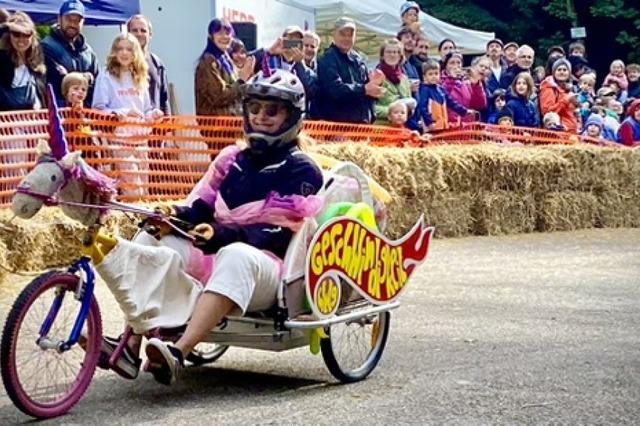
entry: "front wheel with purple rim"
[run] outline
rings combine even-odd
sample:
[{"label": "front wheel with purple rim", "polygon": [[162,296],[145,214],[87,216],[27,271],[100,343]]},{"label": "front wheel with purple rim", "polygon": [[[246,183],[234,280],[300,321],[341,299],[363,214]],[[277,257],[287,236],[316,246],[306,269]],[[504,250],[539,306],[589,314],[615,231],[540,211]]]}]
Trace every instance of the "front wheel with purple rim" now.
[{"label": "front wheel with purple rim", "polygon": [[39,276],[23,290],[13,305],[5,323],[0,348],[0,370],[6,391],[16,407],[28,415],[38,418],[49,418],[61,415],[69,411],[82,397],[90,384],[98,361],[102,331],[100,312],[95,297],[92,297],[88,314],[83,330],[86,340],[82,346],[75,344],[68,350],[61,352],[56,348],[42,349],[38,343],[40,328],[48,314],[55,298],[59,293],[64,295],[59,311],[46,337],[53,342],[67,341],[82,304],[73,296],[78,284],[79,276],[58,271],[52,271]]}]

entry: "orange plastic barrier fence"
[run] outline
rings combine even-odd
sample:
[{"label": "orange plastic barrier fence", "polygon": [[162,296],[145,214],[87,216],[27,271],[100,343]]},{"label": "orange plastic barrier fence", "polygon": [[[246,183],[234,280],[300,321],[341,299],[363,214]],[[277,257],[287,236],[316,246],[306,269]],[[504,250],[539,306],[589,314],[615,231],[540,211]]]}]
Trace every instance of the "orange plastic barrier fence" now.
[{"label": "orange plastic barrier fence", "polygon": [[[183,198],[190,191],[206,170],[211,161],[222,148],[242,138],[242,118],[236,117],[170,116],[154,122],[130,119],[122,120],[115,116],[96,111],[61,109],[64,130],[72,150],[80,150],[89,164],[119,180],[120,201],[148,201]],[[46,110],[0,113],[0,206],[7,207],[18,184],[36,160],[36,146],[39,139],[48,139],[47,128],[48,119]],[[361,141],[378,145],[397,145],[404,135],[403,131],[381,126],[358,125],[324,122],[306,122],[304,129],[309,136],[318,141]]]},{"label": "orange plastic barrier fence", "polygon": [[605,146],[623,146],[612,142],[604,142],[601,140],[565,132],[561,132],[535,128],[501,126],[475,122],[473,123],[463,123],[460,127],[434,134],[429,141],[429,144],[462,144],[485,143],[493,142],[496,143],[517,143],[529,145],[562,144],[570,144],[585,143]]},{"label": "orange plastic barrier fence", "polygon": [[[204,173],[211,161],[223,147],[242,138],[242,119],[237,117],[170,116],[154,122],[142,120],[125,119],[95,111],[62,109],[63,125],[72,150],[81,150],[88,163],[119,181],[120,201],[148,201],[183,198],[187,194]],[[424,146],[448,143],[517,142],[525,144],[577,143],[581,141],[592,143],[599,142],[573,135],[536,129],[508,128],[477,123],[467,124],[460,128],[436,134],[427,142],[418,139],[405,129],[397,129],[384,126],[361,125],[316,121],[307,121],[304,127],[306,134],[320,142],[360,141],[383,146]],[[39,139],[47,139],[47,110],[0,113],[0,206],[7,207],[19,182],[36,161],[36,146]]]}]

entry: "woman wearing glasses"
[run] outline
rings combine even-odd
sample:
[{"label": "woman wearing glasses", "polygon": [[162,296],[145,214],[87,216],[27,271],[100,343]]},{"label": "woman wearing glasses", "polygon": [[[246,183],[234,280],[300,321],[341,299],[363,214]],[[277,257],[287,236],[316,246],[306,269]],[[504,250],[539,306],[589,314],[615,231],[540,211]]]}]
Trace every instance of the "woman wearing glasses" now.
[{"label": "woman wearing glasses", "polygon": [[[174,345],[151,338],[146,347],[150,370],[158,382],[168,385],[176,380],[184,358],[224,316],[233,311],[242,313],[267,309],[275,303],[282,261],[293,233],[301,227],[305,218],[314,216],[322,206],[322,200],[314,195],[322,185],[322,172],[309,157],[300,150],[301,131],[305,100],[303,84],[295,75],[283,70],[277,70],[267,75],[260,72],[245,84],[242,102],[245,138],[241,145],[223,149],[187,199],[188,206],[161,206],[157,209],[190,225],[184,226],[196,239],[192,242],[173,232],[159,221],[156,238],[143,231],[132,242],[120,241],[96,268],[113,292],[135,333],[141,333],[159,326],[177,326],[189,322],[185,333]],[[139,368],[140,335],[135,335],[129,340],[125,355],[113,369],[123,377],[136,378]],[[104,356],[111,354],[117,344],[117,339],[105,338],[102,348]],[[124,264],[132,275],[122,274]],[[215,253],[215,269],[211,256]]]},{"label": "woman wearing glasses", "polygon": [[43,54],[33,22],[28,15],[22,12],[17,12],[8,18],[5,24],[7,30],[0,39],[0,111],[40,109],[45,106],[44,98],[45,76],[45,67]]}]

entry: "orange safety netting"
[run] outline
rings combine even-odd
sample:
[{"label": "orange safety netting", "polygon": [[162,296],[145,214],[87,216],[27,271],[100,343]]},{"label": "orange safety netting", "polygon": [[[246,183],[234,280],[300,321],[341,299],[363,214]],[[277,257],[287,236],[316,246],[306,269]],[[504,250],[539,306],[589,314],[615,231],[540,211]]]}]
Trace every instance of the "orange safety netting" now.
[{"label": "orange safety netting", "polygon": [[[184,197],[205,172],[211,161],[222,148],[242,138],[242,119],[238,117],[171,116],[155,122],[131,119],[124,119],[97,111],[61,109],[64,130],[72,150],[80,150],[88,164],[119,180],[120,200],[125,201],[175,199]],[[39,139],[48,139],[47,128],[48,118],[46,110],[0,113],[0,206],[7,206],[19,182],[36,161],[36,146]],[[359,125],[325,122],[305,122],[304,131],[316,141],[364,141],[378,145],[395,145],[402,139],[403,131],[381,126]]]},{"label": "orange safety netting", "polygon": [[[96,111],[61,109],[65,131],[72,150],[80,150],[89,164],[119,180],[120,200],[124,201],[176,199],[184,197],[201,177],[212,160],[222,148],[242,138],[242,118],[235,117],[170,116],[154,122],[122,118]],[[304,127],[305,133],[319,142],[361,141],[380,146],[427,145],[449,143],[518,142],[526,144],[575,143],[581,141],[593,143],[598,142],[573,135],[537,129],[507,128],[477,123],[466,124],[459,128],[436,134],[426,143],[405,129],[398,129],[385,126],[363,125],[316,121],[306,121]],[[48,118],[46,110],[0,113],[0,206],[7,206],[19,182],[36,161],[36,146],[39,139],[48,139],[47,128]]]},{"label": "orange safety netting", "polygon": [[433,134],[428,143],[431,144],[462,144],[485,143],[517,143],[529,145],[568,144],[586,143],[595,145],[610,146],[622,146],[613,142],[605,142],[601,139],[597,139],[566,132],[555,131],[535,128],[502,126],[475,122],[473,123],[463,123],[460,127]]}]

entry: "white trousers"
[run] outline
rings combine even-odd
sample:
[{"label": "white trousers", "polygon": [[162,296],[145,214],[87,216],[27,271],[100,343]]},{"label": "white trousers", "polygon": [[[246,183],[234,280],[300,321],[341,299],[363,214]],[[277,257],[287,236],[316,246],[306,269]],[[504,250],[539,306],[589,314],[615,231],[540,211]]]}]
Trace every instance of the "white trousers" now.
[{"label": "white trousers", "polygon": [[203,291],[220,294],[232,300],[238,306],[234,314],[267,309],[274,305],[280,280],[280,266],[277,261],[260,250],[243,243],[232,243],[217,252],[214,271],[206,283],[200,283],[184,271],[192,251],[191,242],[174,236],[165,236],[160,241],[141,231],[132,242],[121,240],[96,268],[109,287],[124,313],[127,321],[138,334],[157,327],[174,327],[186,323],[193,311],[197,298]]}]

